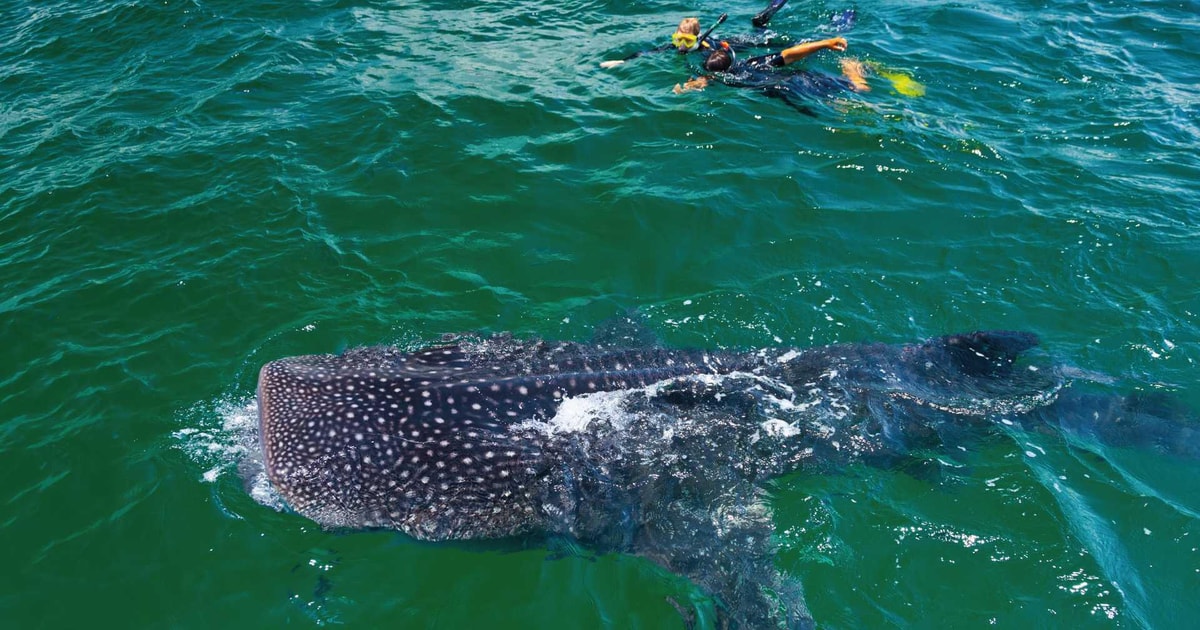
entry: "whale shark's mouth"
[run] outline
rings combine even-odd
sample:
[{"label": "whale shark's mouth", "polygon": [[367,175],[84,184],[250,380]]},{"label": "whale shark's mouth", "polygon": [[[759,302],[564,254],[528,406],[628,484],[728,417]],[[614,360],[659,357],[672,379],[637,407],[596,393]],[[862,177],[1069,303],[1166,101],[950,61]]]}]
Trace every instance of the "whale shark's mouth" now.
[{"label": "whale shark's mouth", "polygon": [[264,390],[263,386],[264,376],[263,372],[266,366],[259,373],[259,383],[256,389],[256,405],[258,430],[257,451],[257,456],[247,456],[248,466],[253,465],[261,469],[261,474],[282,494],[282,490],[278,490],[280,481],[270,478],[269,469],[265,463],[271,461],[270,445],[276,440],[272,434],[272,426],[265,420],[271,416],[270,411],[270,388]]}]

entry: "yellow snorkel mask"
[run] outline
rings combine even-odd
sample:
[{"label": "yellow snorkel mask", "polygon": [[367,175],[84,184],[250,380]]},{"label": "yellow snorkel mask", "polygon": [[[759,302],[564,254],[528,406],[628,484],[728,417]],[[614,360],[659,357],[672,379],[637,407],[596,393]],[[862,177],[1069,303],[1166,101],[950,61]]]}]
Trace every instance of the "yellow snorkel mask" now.
[{"label": "yellow snorkel mask", "polygon": [[697,46],[698,36],[693,34],[677,32],[672,35],[672,45],[681,52],[695,50]]}]

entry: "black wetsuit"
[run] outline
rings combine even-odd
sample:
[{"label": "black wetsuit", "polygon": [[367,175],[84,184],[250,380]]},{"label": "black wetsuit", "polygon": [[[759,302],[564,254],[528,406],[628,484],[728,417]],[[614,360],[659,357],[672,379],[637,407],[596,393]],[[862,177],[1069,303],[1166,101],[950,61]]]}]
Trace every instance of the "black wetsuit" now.
[{"label": "black wetsuit", "polygon": [[757,89],[769,97],[779,98],[802,113],[812,116],[817,115],[811,108],[797,100],[804,98],[826,98],[840,92],[853,89],[853,84],[845,77],[804,69],[783,73],[774,70],[787,65],[780,51],[736,61],[729,69],[716,75],[721,82],[733,87]]},{"label": "black wetsuit", "polygon": [[[811,116],[817,115],[812,109],[797,100],[803,98],[826,98],[841,92],[855,89],[847,77],[832,75],[816,71],[801,69],[778,74],[774,69],[787,65],[780,51],[743,59],[736,59],[730,69],[716,74],[717,78],[727,85],[760,90],[767,96],[778,98],[799,111]],[[723,39],[733,51],[739,52],[752,48],[761,48],[773,43],[761,35]],[[848,9],[834,14],[831,19],[831,25],[838,33],[852,28],[856,20],[856,10]],[[786,1],[773,0],[760,16],[764,15],[768,20]],[[708,56],[720,46],[717,42],[710,42],[710,47],[702,48],[701,75]]]}]

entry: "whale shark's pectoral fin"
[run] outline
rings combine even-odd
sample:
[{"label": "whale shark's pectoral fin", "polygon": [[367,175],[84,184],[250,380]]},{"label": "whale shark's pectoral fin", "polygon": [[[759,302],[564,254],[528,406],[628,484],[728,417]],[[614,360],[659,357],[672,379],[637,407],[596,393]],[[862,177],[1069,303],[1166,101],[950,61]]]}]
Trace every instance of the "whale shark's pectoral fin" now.
[{"label": "whale shark's pectoral fin", "polygon": [[716,627],[748,629],[785,627],[792,629],[810,629],[815,625],[805,603],[799,581],[784,575],[775,567],[776,545],[771,541],[774,528],[770,509],[762,499],[759,491],[747,484],[741,491],[723,497],[724,501],[715,504],[699,505],[703,501],[679,500],[666,507],[664,513],[647,522],[634,541],[634,553],[649,559],[673,573],[687,577],[716,601]]}]

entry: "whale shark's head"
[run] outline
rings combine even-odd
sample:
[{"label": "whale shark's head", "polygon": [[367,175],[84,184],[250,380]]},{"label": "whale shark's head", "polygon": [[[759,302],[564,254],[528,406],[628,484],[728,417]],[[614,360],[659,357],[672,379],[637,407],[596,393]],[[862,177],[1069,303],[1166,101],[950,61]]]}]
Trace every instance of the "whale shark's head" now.
[{"label": "whale shark's head", "polygon": [[[265,471],[275,489],[295,511],[328,527],[386,527],[400,529],[422,539],[495,537],[512,533],[528,520],[529,483],[539,456],[537,444],[507,435],[506,406],[520,404],[509,395],[522,385],[480,386],[466,375],[457,349],[436,349],[405,355],[391,349],[361,349],[342,354],[291,357],[267,363],[260,372],[258,388],[260,435]],[[486,507],[486,520],[478,513]]]}]

